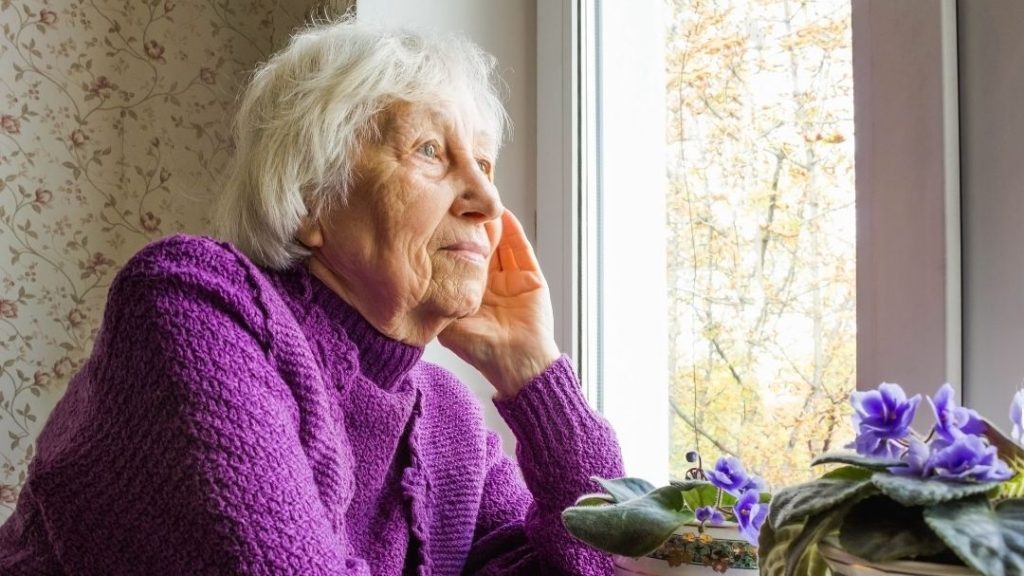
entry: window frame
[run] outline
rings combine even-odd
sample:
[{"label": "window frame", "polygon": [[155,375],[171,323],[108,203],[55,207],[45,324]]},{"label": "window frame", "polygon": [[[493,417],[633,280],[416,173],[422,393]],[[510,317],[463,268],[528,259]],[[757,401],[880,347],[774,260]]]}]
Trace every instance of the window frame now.
[{"label": "window frame", "polygon": [[[855,95],[857,230],[857,388],[874,388],[880,381],[900,382],[909,394],[931,394],[944,382],[950,382],[962,397],[962,337],[959,133],[957,75],[956,0],[852,0]],[[595,202],[582,193],[597,177],[584,147],[594,127],[587,124],[594,104],[582,96],[581,89],[594,86],[595,70],[586,66],[595,49],[592,30],[596,0],[563,0],[537,2],[537,246],[539,259],[551,286],[558,343],[577,361],[587,399],[604,412],[602,389],[594,375],[600,371],[600,334],[583,323],[601,296],[588,288],[599,244],[592,234]],[[645,349],[638,337],[637,350],[617,351],[634,358]],[[631,447],[627,441],[622,448],[629,468]],[[926,409],[918,415],[927,424]]]}]

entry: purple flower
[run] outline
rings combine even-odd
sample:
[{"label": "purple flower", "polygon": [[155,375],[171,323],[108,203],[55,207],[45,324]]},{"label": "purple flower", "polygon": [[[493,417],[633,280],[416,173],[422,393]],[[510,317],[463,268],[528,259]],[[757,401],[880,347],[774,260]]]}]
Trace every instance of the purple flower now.
[{"label": "purple flower", "polygon": [[716,463],[714,468],[705,472],[708,478],[713,485],[721,489],[736,495],[750,487],[756,487],[760,480],[749,476],[738,459],[732,456],[723,456]]},{"label": "purple flower", "polygon": [[854,448],[857,453],[862,455],[873,456],[892,460],[898,459],[903,447],[897,442],[891,441],[887,438],[878,436],[873,433],[868,432],[859,434],[855,439],[853,443],[846,445],[847,448]]},{"label": "purple flower", "polygon": [[1013,425],[1012,430],[1012,436],[1015,441],[1020,442],[1024,441],[1024,421],[1024,393],[1024,388],[1014,395],[1010,411],[1010,419]]},{"label": "purple flower", "polygon": [[708,522],[713,525],[719,525],[725,523],[725,518],[721,511],[711,505],[706,507],[699,507],[695,512],[696,519],[701,523]]},{"label": "purple flower", "polygon": [[749,475],[747,483],[739,490],[742,491],[753,490],[759,492],[765,491],[766,484],[764,480],[760,476],[754,475]]},{"label": "purple flower", "polygon": [[1005,462],[998,458],[996,447],[989,444],[978,436],[960,435],[950,444],[934,450],[927,464],[933,469],[936,476],[950,480],[982,482],[1007,480],[1014,475]]},{"label": "purple flower", "polygon": [[904,476],[926,477],[931,474],[931,466],[929,460],[932,454],[930,447],[917,437],[911,436],[909,439],[908,447],[902,458],[907,466],[896,466],[889,468],[890,472],[897,475]]},{"label": "purple flower", "polygon": [[760,501],[760,494],[755,490],[748,490],[741,495],[734,506],[734,514],[738,522],[741,535],[754,546],[758,545],[759,533],[769,511],[769,505]]},{"label": "purple flower", "polygon": [[974,410],[957,405],[954,398],[954,393],[950,384],[945,383],[933,397],[928,399],[933,409],[936,419],[935,432],[940,440],[947,445],[951,443],[961,434],[978,435],[984,433],[985,427],[978,413]]},{"label": "purple flower", "polygon": [[891,458],[897,458],[902,451],[902,446],[896,441],[906,437],[921,399],[920,394],[908,399],[899,384],[883,383],[877,389],[863,392],[854,392],[850,397],[854,409],[853,422],[859,433],[852,446],[862,455]]}]

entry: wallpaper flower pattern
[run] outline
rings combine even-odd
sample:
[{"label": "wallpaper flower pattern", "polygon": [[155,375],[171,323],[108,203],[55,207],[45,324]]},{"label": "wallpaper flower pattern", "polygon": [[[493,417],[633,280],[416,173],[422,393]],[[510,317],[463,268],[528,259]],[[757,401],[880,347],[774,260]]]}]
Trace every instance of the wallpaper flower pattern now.
[{"label": "wallpaper flower pattern", "polygon": [[123,262],[149,241],[174,232],[207,233],[208,210],[231,154],[230,119],[238,90],[255,66],[286,41],[291,31],[311,14],[329,14],[345,8],[345,1],[324,5],[307,0],[0,0],[0,339],[0,523],[11,514],[34,451],[34,441],[68,381],[88,356],[102,316],[107,287]]}]

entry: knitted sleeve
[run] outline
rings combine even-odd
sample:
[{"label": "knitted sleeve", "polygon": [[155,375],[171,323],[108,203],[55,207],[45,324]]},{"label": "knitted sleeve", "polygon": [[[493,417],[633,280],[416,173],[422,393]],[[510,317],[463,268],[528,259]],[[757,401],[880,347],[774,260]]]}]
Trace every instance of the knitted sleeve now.
[{"label": "knitted sleeve", "polygon": [[[68,574],[370,574],[364,562],[347,557],[347,544],[326,513],[306,454],[293,391],[282,381],[272,361],[254,284],[234,252],[208,241],[198,246],[194,240],[167,243],[141,252],[121,272],[112,287],[96,351],[80,381],[72,384],[66,406],[82,414],[62,414],[61,424],[49,430],[50,443],[64,446],[67,452],[39,464],[31,482],[55,546]],[[89,422],[72,427],[67,422]]]},{"label": "knitted sleeve", "polygon": [[596,489],[591,476],[618,477],[623,476],[619,445],[608,423],[589,408],[582,394],[569,359],[563,356],[510,400],[494,402],[516,437],[518,465],[502,454],[497,437],[492,433],[488,440],[488,473],[474,539],[466,572],[480,574],[556,574],[590,576],[613,574],[610,557],[594,550],[572,537],[562,525],[561,512],[580,496]]}]

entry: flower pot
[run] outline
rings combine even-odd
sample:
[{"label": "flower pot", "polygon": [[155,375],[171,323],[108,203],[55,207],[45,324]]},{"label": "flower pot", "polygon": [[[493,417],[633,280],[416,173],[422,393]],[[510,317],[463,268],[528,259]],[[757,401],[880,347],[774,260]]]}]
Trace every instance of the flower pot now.
[{"label": "flower pot", "polygon": [[911,576],[981,576],[978,572],[964,566],[913,561],[894,561],[877,563],[868,561],[855,556],[844,550],[833,540],[827,540],[819,543],[818,549],[835,576],[879,576],[888,575]]},{"label": "flower pot", "polygon": [[739,576],[754,576],[758,573],[757,549],[744,540],[733,524],[721,526],[706,526],[703,534],[698,533],[697,525],[688,524],[679,529],[661,547],[645,557],[637,558],[614,556],[616,574],[622,576],[709,576],[727,573]]}]

